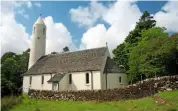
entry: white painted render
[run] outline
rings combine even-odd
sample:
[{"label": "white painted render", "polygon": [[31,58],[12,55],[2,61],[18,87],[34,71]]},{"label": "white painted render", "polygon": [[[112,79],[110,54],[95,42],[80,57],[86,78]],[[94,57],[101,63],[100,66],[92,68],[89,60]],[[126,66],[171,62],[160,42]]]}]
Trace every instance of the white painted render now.
[{"label": "white painted render", "polygon": [[41,56],[45,55],[46,43],[46,27],[44,23],[42,18],[40,17],[39,17],[33,26],[32,39],[30,51],[30,55],[28,69],[31,68],[32,64],[33,66],[34,64]]},{"label": "white painted render", "polygon": [[23,79],[23,92],[27,93],[29,90],[29,76],[24,76]]},{"label": "white painted render", "polygon": [[[100,71],[92,71],[92,73],[89,71],[85,71],[87,72],[75,72],[71,73],[72,75],[72,84],[69,84],[69,74],[66,74],[60,81],[58,85],[59,85],[59,91],[74,90],[72,91],[83,90],[91,90],[106,89],[106,83],[105,74],[101,74]],[[32,82],[30,86],[29,84],[30,76],[24,76],[23,84],[23,88],[24,92],[28,92],[29,87],[30,88],[32,89],[43,90],[52,90],[52,83],[48,82],[47,82],[51,77],[55,75],[56,74],[43,74],[44,78],[44,82],[42,85],[42,75],[32,75]],[[107,76],[107,89],[118,88],[119,88],[127,84],[126,79],[126,75],[121,73],[108,73]],[[86,73],[89,73],[89,82],[87,85],[86,82]],[[122,77],[122,83],[119,83],[119,77]],[[93,73],[93,77],[92,75]]]},{"label": "white painted render", "polygon": [[[108,89],[119,88],[125,86],[127,83],[127,79],[126,74],[122,73],[108,73],[107,76],[107,87]],[[121,84],[119,81],[119,77],[121,77]]]}]

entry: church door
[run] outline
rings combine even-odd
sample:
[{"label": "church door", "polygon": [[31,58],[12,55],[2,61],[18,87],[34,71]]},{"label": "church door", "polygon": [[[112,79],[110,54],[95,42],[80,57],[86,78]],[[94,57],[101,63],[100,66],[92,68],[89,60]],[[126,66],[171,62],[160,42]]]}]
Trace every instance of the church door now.
[{"label": "church door", "polygon": [[52,90],[54,91],[58,91],[59,89],[58,83],[54,82],[52,84]]}]

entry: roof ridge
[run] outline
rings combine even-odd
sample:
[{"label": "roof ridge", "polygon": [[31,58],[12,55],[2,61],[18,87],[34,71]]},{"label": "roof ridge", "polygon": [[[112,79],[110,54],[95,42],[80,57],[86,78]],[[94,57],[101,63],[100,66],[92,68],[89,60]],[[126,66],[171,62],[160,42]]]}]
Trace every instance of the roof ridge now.
[{"label": "roof ridge", "polygon": [[94,48],[88,49],[80,50],[69,52],[71,51],[58,53],[56,54],[49,54],[45,56],[57,55],[60,55],[68,53],[75,53],[85,51],[93,50],[105,48],[107,49],[107,47],[96,47],[98,48]]}]

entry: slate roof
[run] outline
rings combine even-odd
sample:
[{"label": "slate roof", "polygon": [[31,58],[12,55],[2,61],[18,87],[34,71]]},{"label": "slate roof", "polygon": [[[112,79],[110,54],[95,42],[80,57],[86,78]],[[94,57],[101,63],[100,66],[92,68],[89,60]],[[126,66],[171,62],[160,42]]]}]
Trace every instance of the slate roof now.
[{"label": "slate roof", "polygon": [[57,54],[52,54],[44,56],[43,56],[27,71],[24,75],[38,74],[47,73],[56,73],[61,72],[66,73],[73,72],[77,72],[91,70],[101,70],[103,65],[103,63],[106,57],[106,51],[108,50],[107,47],[100,47],[102,48],[98,48],[85,50],[73,52],[68,52]]},{"label": "slate roof", "polygon": [[112,58],[107,57],[106,63],[104,69],[104,73],[123,73],[126,71],[122,68],[119,68],[114,61],[115,60],[110,59]]},{"label": "slate roof", "polygon": [[58,82],[63,78],[65,74],[57,73],[59,74],[55,74],[50,80],[47,81],[50,82]]}]

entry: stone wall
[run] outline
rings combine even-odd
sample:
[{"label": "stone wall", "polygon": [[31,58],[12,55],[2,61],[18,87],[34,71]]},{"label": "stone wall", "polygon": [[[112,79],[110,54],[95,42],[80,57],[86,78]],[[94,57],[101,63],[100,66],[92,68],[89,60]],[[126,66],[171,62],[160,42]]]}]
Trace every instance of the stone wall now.
[{"label": "stone wall", "polygon": [[114,101],[126,99],[135,99],[144,97],[149,96],[151,96],[160,91],[170,90],[174,90],[178,89],[178,75],[174,75],[176,76],[167,76],[156,78],[147,79],[132,85],[129,85],[125,87],[117,89],[99,90],[92,90],[74,91],[70,91],[56,92],[58,91],[33,90],[31,89],[29,92],[29,96],[33,98],[45,99],[50,100],[64,100],[83,101]]}]

